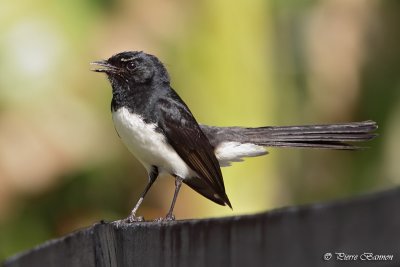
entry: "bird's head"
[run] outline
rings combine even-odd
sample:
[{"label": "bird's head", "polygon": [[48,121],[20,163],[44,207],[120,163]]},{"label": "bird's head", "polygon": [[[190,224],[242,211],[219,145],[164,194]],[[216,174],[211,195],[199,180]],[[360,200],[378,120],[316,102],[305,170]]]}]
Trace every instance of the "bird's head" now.
[{"label": "bird's head", "polygon": [[169,83],[169,76],[165,68],[158,58],[152,55],[137,51],[131,51],[127,52],[123,52],[113,55],[108,60],[95,61],[90,64],[100,66],[92,71],[107,73],[108,78],[112,81],[121,81],[126,82],[131,85],[148,84],[153,82],[160,83]]}]

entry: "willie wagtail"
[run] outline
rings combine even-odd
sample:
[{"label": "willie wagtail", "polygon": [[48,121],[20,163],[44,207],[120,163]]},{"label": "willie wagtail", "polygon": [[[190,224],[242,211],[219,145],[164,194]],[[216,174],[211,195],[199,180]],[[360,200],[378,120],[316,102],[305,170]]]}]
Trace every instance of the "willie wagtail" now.
[{"label": "willie wagtail", "polygon": [[129,150],[144,166],[148,173],[148,183],[127,220],[131,222],[144,220],[142,216],[137,218],[136,213],[146,194],[158,176],[164,173],[169,174],[175,177],[175,191],[169,211],[164,220],[174,220],[173,210],[182,182],[186,184],[200,194],[218,204],[232,206],[226,193],[220,167],[228,166],[233,162],[241,161],[245,157],[253,157],[268,154],[266,147],[297,147],[353,150],[359,148],[346,142],[365,141],[373,138],[377,135],[372,132],[378,127],[374,121],[353,122],[340,124],[296,126],[246,128],[242,127],[222,127],[202,125],[198,123],[186,104],[171,87],[170,80],[167,70],[157,57],[143,52],[132,51],[119,53],[106,60],[98,61],[91,63],[100,67],[93,70],[106,73],[112,87],[112,98],[111,105],[112,117],[117,133]]}]

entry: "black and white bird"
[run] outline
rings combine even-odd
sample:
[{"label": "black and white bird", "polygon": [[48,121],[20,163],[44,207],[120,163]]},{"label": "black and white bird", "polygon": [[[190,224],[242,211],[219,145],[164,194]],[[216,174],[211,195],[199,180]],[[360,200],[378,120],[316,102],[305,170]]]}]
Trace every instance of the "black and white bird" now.
[{"label": "black and white bird", "polygon": [[241,161],[246,157],[254,157],[268,154],[266,147],[295,147],[352,150],[360,148],[347,142],[365,141],[373,138],[377,135],[371,132],[378,128],[374,121],[369,121],[324,125],[269,127],[248,128],[242,127],[223,127],[200,125],[196,120],[186,104],[171,87],[170,78],[166,69],[157,57],[143,52],[131,51],[116,54],[106,60],[91,62],[99,67],[93,71],[106,73],[112,87],[112,100],[111,104],[112,118],[117,132],[122,141],[133,155],[144,165],[148,173],[148,183],[128,218],[130,222],[143,220],[143,217],[137,217],[136,213],[149,189],[160,174],[169,174],[175,177],[175,191],[170,209],[164,220],[174,220],[173,210],[182,182],[186,184],[201,195],[218,204],[232,206],[226,193],[220,167],[228,166],[233,162]]}]

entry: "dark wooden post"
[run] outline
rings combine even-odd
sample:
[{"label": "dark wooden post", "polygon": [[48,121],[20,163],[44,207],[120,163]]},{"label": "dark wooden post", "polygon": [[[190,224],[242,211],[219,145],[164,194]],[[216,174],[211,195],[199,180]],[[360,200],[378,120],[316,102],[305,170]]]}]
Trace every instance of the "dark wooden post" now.
[{"label": "dark wooden post", "polygon": [[160,223],[152,222],[125,224],[117,222],[99,223],[56,240],[50,241],[29,251],[16,255],[2,264],[6,267],[81,266],[214,266],[308,266],[400,266],[400,188],[349,200],[298,207],[290,207],[254,215],[200,220],[192,220]]}]

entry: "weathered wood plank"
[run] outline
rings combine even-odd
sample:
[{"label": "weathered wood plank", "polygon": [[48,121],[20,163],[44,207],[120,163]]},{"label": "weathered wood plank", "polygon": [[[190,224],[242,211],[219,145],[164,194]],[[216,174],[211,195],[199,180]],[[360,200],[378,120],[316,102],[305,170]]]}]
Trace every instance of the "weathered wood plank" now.
[{"label": "weathered wood plank", "polygon": [[[3,267],[83,266],[245,266],[342,266],[343,262],[345,266],[400,266],[400,188],[349,200],[298,207],[290,207],[254,215],[200,220],[191,220],[159,223],[153,222],[126,224],[117,222],[97,224],[59,239],[50,241],[29,251],[16,255],[5,262]],[[359,259],[364,252],[385,255],[393,255],[393,260],[379,261],[370,261]],[[357,260],[344,262],[336,259],[335,251],[359,256]],[[333,254],[332,259],[324,262],[323,255],[329,252]]]}]

